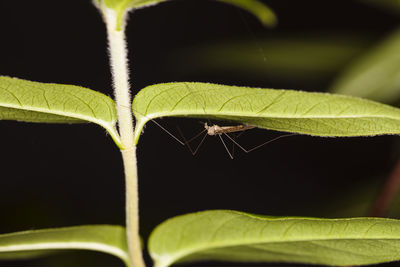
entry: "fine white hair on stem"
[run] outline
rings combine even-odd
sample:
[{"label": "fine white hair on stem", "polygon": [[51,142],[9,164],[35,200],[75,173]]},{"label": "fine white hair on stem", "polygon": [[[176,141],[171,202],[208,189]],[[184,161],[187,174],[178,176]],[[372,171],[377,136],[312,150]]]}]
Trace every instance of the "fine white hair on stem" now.
[{"label": "fine white hair on stem", "polygon": [[131,108],[131,100],[127,53],[128,55],[125,34],[125,21],[119,26],[118,16],[115,10],[108,8],[103,4],[101,8],[106,25],[109,49],[109,54],[114,91],[118,117],[118,126],[122,145],[121,152],[124,165],[126,196],[126,230],[130,264],[135,267],[144,267],[145,265],[143,258],[139,234],[139,200],[136,149],[134,142],[134,131],[133,116]]},{"label": "fine white hair on stem", "polygon": [[[119,30],[117,28],[118,21],[117,20],[115,11],[108,8],[103,9],[103,14],[106,21],[108,36],[109,54],[115,98],[119,119],[119,129],[122,141],[126,148],[134,146],[132,139],[133,133],[133,125],[131,107],[131,98],[129,78],[128,61],[128,50],[127,50],[124,26]],[[119,108],[123,106],[129,108]]]}]

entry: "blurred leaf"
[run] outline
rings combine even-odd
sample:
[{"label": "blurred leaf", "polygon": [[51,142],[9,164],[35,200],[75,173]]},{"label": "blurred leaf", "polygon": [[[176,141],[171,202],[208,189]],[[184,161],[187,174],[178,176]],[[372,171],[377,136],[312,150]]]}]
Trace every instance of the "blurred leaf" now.
[{"label": "blurred leaf", "polygon": [[394,198],[387,211],[385,215],[392,218],[400,218],[400,195],[398,192],[394,197]]},{"label": "blurred leaf", "polygon": [[323,80],[330,76],[348,64],[352,59],[360,55],[364,51],[368,44],[368,40],[360,36],[348,36],[342,35],[332,36],[322,36],[306,34],[305,35],[277,36],[262,40],[244,41],[231,41],[227,43],[223,43],[189,48],[183,51],[179,50],[179,56],[173,56],[174,62],[179,58],[185,58],[185,64],[179,64],[185,66],[185,71],[201,72],[211,74],[216,72],[227,73],[241,77],[249,77],[252,79],[261,79],[270,78],[299,81]]},{"label": "blurred leaf", "polygon": [[149,251],[157,267],[165,267],[178,262],[190,262],[202,260],[213,260],[247,262],[290,262],[312,264],[347,266],[373,264],[400,260],[400,256],[398,252],[400,248],[400,221],[391,219],[373,218],[329,219],[286,217],[280,217],[262,216],[227,210],[216,210],[196,213],[175,217],[159,225],[150,236],[149,245]]},{"label": "blurred leaf", "polygon": [[323,217],[327,216],[340,217],[361,217],[368,216],[376,198],[377,197],[382,186],[382,183],[378,177],[373,177],[373,179],[354,184],[354,183],[349,184],[346,188],[342,188],[335,194],[327,195],[325,200],[319,201],[313,209],[313,213]]},{"label": "blurred leaf", "polygon": [[[382,193],[384,182],[386,177],[373,177],[373,179],[365,181],[361,183],[353,184],[349,185],[348,188],[342,188],[338,193],[326,197],[326,199],[319,202],[316,206],[312,207],[312,211],[320,216],[349,217],[369,216],[379,195]],[[385,212],[384,217],[396,218],[400,218],[400,194],[396,194]]]},{"label": "blurred leaf", "polygon": [[266,5],[262,2],[257,0],[219,0],[217,1],[228,3],[226,4],[231,4],[243,9],[251,13],[259,19],[261,23],[265,26],[271,27],[276,25],[277,23],[277,18],[274,12]]},{"label": "blurred leaf", "polygon": [[[118,30],[122,29],[123,22],[124,22],[126,13],[130,10],[142,8],[158,4],[170,0],[93,0],[95,4],[103,13],[108,12],[108,9],[112,9],[115,13],[115,16],[117,21],[116,25]],[[277,20],[276,16],[272,10],[266,5],[262,1],[256,0],[216,0],[226,3],[234,5],[247,11],[251,13],[259,19],[261,23],[265,26],[275,26]]]},{"label": "blurred leaf", "polygon": [[174,116],[215,119],[235,122],[267,129],[320,136],[363,136],[389,134],[400,134],[400,109],[364,99],[324,93],[311,93],[299,91],[252,88],[200,83],[168,83],[150,86],[143,89],[135,96],[133,103],[133,111],[137,121],[135,142],[137,142],[144,126],[150,119],[167,116]]},{"label": "blurred leaf", "polygon": [[335,93],[344,94],[368,98],[370,99],[387,103],[394,103],[400,99],[400,30],[398,30],[364,56],[355,62],[338,77],[331,90]]},{"label": "blurred leaf", "polygon": [[116,120],[116,111],[114,101],[105,95],[89,89],[81,87],[69,85],[54,84],[33,82],[10,77],[0,76],[0,120],[12,120],[28,122],[51,123],[74,123],[93,122],[103,127],[107,130],[118,146],[121,146],[118,134],[115,128]]},{"label": "blurred leaf", "polygon": [[400,1],[398,0],[358,0],[363,2],[365,2],[364,3],[376,6],[381,7],[393,12],[400,12]]},{"label": "blurred leaf", "polygon": [[26,231],[0,235],[0,259],[6,260],[15,259],[25,259],[45,256],[60,250],[88,250],[101,252],[115,256],[121,259],[127,266],[129,265],[125,234],[125,230],[122,226],[104,225],[90,225],[88,226],[83,226],[37,230]]}]

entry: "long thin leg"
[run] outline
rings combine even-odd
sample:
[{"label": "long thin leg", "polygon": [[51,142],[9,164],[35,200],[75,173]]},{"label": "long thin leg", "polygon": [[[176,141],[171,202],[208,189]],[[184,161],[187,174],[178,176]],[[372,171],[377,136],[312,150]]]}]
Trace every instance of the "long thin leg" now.
[{"label": "long thin leg", "polygon": [[[169,131],[163,127],[160,123],[157,122],[153,119],[150,120],[159,127],[165,132],[169,135],[179,143],[184,146],[185,144]],[[123,105],[118,105],[124,108],[128,109],[129,108]],[[146,117],[148,117],[143,114],[135,110],[137,112],[141,114],[142,116]]]},{"label": "long thin leg", "polygon": [[204,135],[204,136],[194,152],[193,155],[195,155],[198,151],[201,146],[204,142],[207,136],[208,136],[206,132]]},{"label": "long thin leg", "polygon": [[[246,130],[242,131],[233,136],[233,139],[237,140],[238,138],[246,132]],[[236,147],[235,143],[232,143],[232,154],[234,157],[235,149],[235,145]]]},{"label": "long thin leg", "polygon": [[[233,157],[234,157],[235,151],[235,146],[236,146],[233,142],[232,144],[232,151],[231,149],[232,153],[231,152],[232,156]],[[233,134],[233,139],[237,139],[238,136],[241,136],[239,135],[243,133],[242,131],[241,133],[237,135]]]},{"label": "long thin leg", "polygon": [[275,141],[282,138],[291,136],[298,135],[297,133],[293,134],[288,134],[279,136],[268,141],[250,149],[246,149],[237,142],[231,137],[228,134],[224,133],[225,137],[226,136],[235,144],[243,151],[246,153],[252,152],[253,151],[267,144]]},{"label": "long thin leg", "polygon": [[[188,140],[187,143],[189,143],[196,139],[206,131],[208,130],[205,129],[201,131],[197,134]],[[180,132],[183,137],[182,131],[179,129]]]},{"label": "long thin leg", "polygon": [[169,135],[178,142],[182,145],[184,146],[186,144],[180,140],[174,135],[166,129],[160,124],[154,120],[150,120],[158,126]]},{"label": "long thin leg", "polygon": [[222,143],[225,148],[231,159],[233,159],[233,156],[227,147],[226,143],[225,142],[219,133],[218,135]]},{"label": "long thin leg", "polygon": [[206,129],[197,134],[193,137],[187,141],[183,134],[180,128],[178,127],[177,127],[180,134],[186,145],[193,156],[197,153],[200,147],[204,142],[205,138],[207,137],[207,133],[205,133],[202,139],[194,151],[193,150],[189,144],[192,141],[198,137],[206,131]]}]

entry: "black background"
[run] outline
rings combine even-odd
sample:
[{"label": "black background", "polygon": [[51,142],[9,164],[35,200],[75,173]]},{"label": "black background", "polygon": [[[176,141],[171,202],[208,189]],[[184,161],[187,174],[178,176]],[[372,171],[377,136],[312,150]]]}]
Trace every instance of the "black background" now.
[{"label": "black background", "polygon": [[[267,215],[317,216],[332,217],[347,206],[339,201],[345,192],[350,192],[359,185],[375,179],[383,182],[396,160],[396,137],[391,136],[367,138],[324,138],[297,136],[282,139],[249,154],[238,152],[234,160],[230,159],[217,139],[209,137],[196,156],[192,156],[188,151],[153,124],[149,122],[138,148],[140,184],[141,231],[145,241],[155,226],[172,216],[209,209],[231,209]],[[94,125],[54,125],[30,124],[2,121],[0,125],[1,160],[0,165],[0,233],[43,228],[89,224],[124,224],[124,186],[121,160],[118,150],[104,130]],[[263,28],[252,16],[234,7],[213,1],[199,0],[169,2],[131,14],[127,31],[130,55],[132,87],[134,92],[150,84],[175,81],[196,81],[238,85],[324,91],[331,80],[327,79],[321,82],[292,84],[284,79],[271,82],[223,72],[209,74],[185,70],[195,63],[178,52],[191,46],[230,40],[255,40],[276,33],[312,32],[322,34],[342,32],[349,34],[362,32],[377,41],[396,28],[400,21],[396,14],[365,5],[356,1],[318,0],[276,0],[266,1],[279,15],[279,26],[273,30]],[[112,96],[110,71],[108,65],[105,30],[99,14],[89,0],[44,1],[0,1],[0,74],[37,81],[80,85]],[[97,253],[73,252],[32,261],[0,262],[0,266],[123,266],[117,259]],[[175,133],[178,124],[188,136],[201,130],[202,126],[197,120],[177,119],[161,119],[160,123]],[[256,130],[245,134],[241,143],[249,148],[279,134]],[[203,263],[192,266],[213,266]],[[213,265],[234,266],[234,264],[217,264]]]}]

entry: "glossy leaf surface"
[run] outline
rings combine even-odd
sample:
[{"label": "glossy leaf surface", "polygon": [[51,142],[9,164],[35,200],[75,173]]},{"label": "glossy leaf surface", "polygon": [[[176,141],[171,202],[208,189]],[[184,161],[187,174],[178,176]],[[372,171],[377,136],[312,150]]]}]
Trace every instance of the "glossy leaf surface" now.
[{"label": "glossy leaf surface", "polygon": [[77,123],[90,122],[98,124],[106,129],[117,144],[120,145],[118,134],[115,128],[116,120],[116,110],[114,101],[105,95],[89,89],[77,86],[34,82],[2,76],[0,76],[0,120],[12,120],[28,122],[49,123]]},{"label": "glossy leaf surface", "polygon": [[363,56],[348,68],[343,73],[332,86],[332,91],[336,93],[345,94],[362,97],[387,103],[394,103],[400,99],[400,30],[398,30],[388,38],[371,50],[370,52]]},{"label": "glossy leaf surface", "polygon": [[267,89],[240,87],[200,83],[170,83],[150,86],[141,90],[133,100],[133,111],[137,120],[136,137],[137,141],[145,123],[151,119],[167,116],[175,116],[212,119],[229,121],[274,130],[321,136],[364,136],[400,133],[400,109],[368,100],[346,96],[323,93],[312,93],[299,91]]},{"label": "glossy leaf surface", "polygon": [[88,226],[83,226],[60,228],[19,232],[0,235],[0,260],[9,259],[25,259],[44,256],[62,250],[88,250],[101,252],[113,255],[119,258],[128,266],[128,258],[126,244],[125,232],[124,228],[120,226],[104,225],[90,225]]},{"label": "glossy leaf surface", "polygon": [[163,223],[154,230],[149,241],[149,251],[157,267],[165,267],[178,262],[188,262],[202,260],[215,260],[245,262],[285,262],[345,266],[372,264],[399,260],[400,238],[400,220],[373,218],[329,219],[261,216],[233,211],[220,210],[195,213],[176,217]]}]

